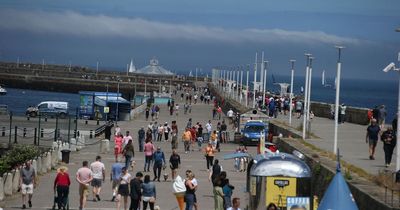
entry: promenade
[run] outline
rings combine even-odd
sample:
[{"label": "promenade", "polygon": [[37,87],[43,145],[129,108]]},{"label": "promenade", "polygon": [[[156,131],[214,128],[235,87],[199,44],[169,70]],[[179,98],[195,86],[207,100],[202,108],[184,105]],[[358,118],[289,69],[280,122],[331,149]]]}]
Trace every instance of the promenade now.
[{"label": "promenade", "polygon": [[[183,178],[187,169],[193,170],[199,183],[198,189],[196,193],[199,205],[199,209],[214,209],[214,202],[213,198],[212,185],[208,180],[209,173],[206,169],[206,161],[202,152],[197,151],[197,144],[194,152],[187,154],[184,153],[183,144],[180,137],[184,129],[189,118],[193,118],[193,123],[199,122],[204,126],[211,117],[212,104],[209,105],[197,103],[192,105],[192,112],[185,115],[183,113],[183,102],[176,98],[174,102],[180,104],[180,111],[178,116],[174,115],[170,117],[166,104],[160,107],[160,116],[157,122],[162,123],[166,122],[170,125],[172,120],[176,120],[179,128],[179,140],[178,153],[181,157],[182,163],[181,167],[178,172]],[[67,165],[72,184],[71,184],[69,197],[70,209],[78,209],[79,204],[78,193],[78,185],[75,179],[75,174],[83,160],[94,161],[99,152],[100,144],[91,145],[86,147],[80,151],[71,153],[70,164]],[[219,159],[224,170],[227,171],[231,184],[236,186],[232,196],[241,198],[242,208],[248,203],[244,192],[246,181],[246,173],[242,172],[236,172],[233,167],[233,160],[223,160],[221,155],[234,151],[238,145],[232,144],[221,144],[221,152],[216,154],[216,158]],[[100,193],[101,201],[97,202],[92,202],[93,196],[89,195],[86,209],[96,209],[101,210],[116,209],[116,203],[111,201],[112,195],[110,177],[110,173],[111,165],[114,161],[113,150],[113,143],[111,143],[109,154],[101,154],[102,160],[106,167],[106,180],[103,184],[102,192]],[[32,202],[33,206],[32,209],[49,209],[53,204],[53,183],[56,173],[54,170],[53,172],[40,176],[39,185],[35,190]],[[137,171],[142,171],[144,163],[144,154],[138,151],[137,131],[143,126],[147,126],[151,121],[145,121],[144,113],[135,120],[122,122],[117,122],[124,134],[128,129],[134,139],[135,149],[135,156],[136,166],[134,170],[129,172],[134,176]],[[156,206],[160,206],[160,210],[169,210],[178,209],[177,203],[175,197],[172,192],[172,184],[170,175],[168,182],[156,182],[157,197]],[[14,196],[5,202],[5,209],[20,209],[22,206],[20,196]],[[170,142],[155,142],[155,145],[161,147],[165,154],[167,163],[171,154],[171,147]],[[250,147],[248,151],[252,154],[256,153],[256,147]],[[100,138],[90,140],[86,143],[91,143],[100,140]],[[216,128],[217,120],[212,120],[213,128]],[[144,173],[145,174],[150,174],[153,179],[153,171]],[[170,174],[170,170],[168,167],[162,174],[166,172]]]}]

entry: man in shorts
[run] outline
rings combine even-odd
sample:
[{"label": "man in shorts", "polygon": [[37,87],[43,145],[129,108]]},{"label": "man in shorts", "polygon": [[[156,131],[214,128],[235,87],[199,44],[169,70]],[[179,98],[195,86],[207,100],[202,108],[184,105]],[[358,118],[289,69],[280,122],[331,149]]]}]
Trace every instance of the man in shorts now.
[{"label": "man in shorts", "polygon": [[372,119],[371,122],[371,126],[370,124],[367,128],[366,141],[369,145],[369,158],[370,160],[374,160],[375,158],[374,159],[375,148],[377,144],[380,130],[381,130],[379,126],[378,124],[377,126],[377,121],[376,119]]},{"label": "man in shorts", "polygon": [[123,163],[116,162],[112,164],[111,174],[110,175],[110,179],[112,183],[113,196],[111,200],[112,201],[114,201],[116,197],[117,193],[117,190],[121,175],[122,171],[122,168],[126,165]]},{"label": "man in shorts", "polygon": [[79,199],[80,203],[79,206],[79,210],[82,210],[86,205],[86,200],[89,193],[89,184],[92,180],[93,179],[92,172],[89,168],[88,161],[83,161],[82,166],[83,167],[79,168],[76,174],[76,180],[78,181],[79,185]]},{"label": "man in shorts", "polygon": [[26,207],[26,196],[28,193],[28,204],[31,209],[32,205],[31,198],[32,200],[34,186],[36,185],[36,180],[35,182],[36,177],[34,168],[32,167],[30,161],[29,161],[25,163],[25,167],[22,168],[20,174],[20,179],[19,181],[20,187],[22,194],[22,200],[23,206],[22,204],[22,209],[25,209]]},{"label": "man in shorts", "polygon": [[101,200],[99,195],[101,190],[102,182],[104,182],[105,178],[105,167],[103,163],[101,162],[101,158],[100,156],[96,156],[96,161],[92,163],[91,162],[90,169],[92,171],[93,179],[91,182],[91,186],[93,187],[93,201],[96,202],[96,197],[98,202]]}]

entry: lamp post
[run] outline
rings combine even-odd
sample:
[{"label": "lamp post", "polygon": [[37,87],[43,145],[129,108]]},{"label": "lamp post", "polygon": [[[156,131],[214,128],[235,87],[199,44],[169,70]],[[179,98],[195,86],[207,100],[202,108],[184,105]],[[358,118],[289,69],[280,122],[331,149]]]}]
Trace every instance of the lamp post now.
[{"label": "lamp post", "polygon": [[262,51],[261,61],[260,68],[260,86],[262,86],[258,89],[263,92],[264,90],[264,72],[265,68],[264,63],[265,65],[264,60],[264,51]]},{"label": "lamp post", "polygon": [[340,90],[340,86],[341,68],[341,50],[345,47],[341,46],[335,46],[336,49],[338,49],[338,53],[337,68],[337,79],[336,90],[335,109],[335,118],[334,137],[334,154],[337,154],[337,138],[338,126],[338,122],[339,112],[338,114],[339,108],[339,104]]},{"label": "lamp post", "polygon": [[264,75],[264,77],[262,85],[263,83],[263,105],[266,106],[266,100],[265,100],[267,84],[267,71],[268,61],[264,61],[263,69],[264,73],[263,77]]},{"label": "lamp post", "polygon": [[253,91],[253,102],[252,107],[255,108],[256,106],[256,90],[257,74],[257,52],[255,56],[254,72],[254,76]]},{"label": "lamp post", "polygon": [[315,57],[310,57],[309,60],[309,71],[308,86],[307,109],[307,138],[309,138],[309,134],[311,130],[310,113],[310,99],[311,93],[312,75],[312,62],[314,58]]},{"label": "lamp post", "polygon": [[292,123],[292,119],[293,105],[292,104],[293,100],[292,102],[293,96],[293,88],[294,72],[294,66],[295,60],[291,59],[293,60],[290,60],[291,66],[291,75],[290,96],[289,109],[290,107],[289,118],[289,123],[290,127]]},{"label": "lamp post", "polygon": [[241,105],[242,102],[243,90],[243,66],[240,66],[240,93],[239,91],[240,96],[239,96],[240,98],[239,100]]},{"label": "lamp post", "polygon": [[116,124],[118,124],[119,110],[119,100],[120,84],[120,79],[118,79],[117,82],[117,98],[116,113],[116,117],[115,115],[116,120]]},{"label": "lamp post", "polygon": [[248,107],[248,100],[249,102],[248,98],[249,84],[249,76],[250,64],[247,64],[247,68],[246,83],[246,95],[245,97],[246,107]]},{"label": "lamp post", "polygon": [[306,133],[307,121],[307,117],[308,109],[307,111],[308,91],[309,67],[309,62],[311,54],[307,53],[305,55],[307,60],[306,63],[306,69],[305,86],[304,102],[303,107],[303,128],[302,135],[303,139],[306,139]]}]

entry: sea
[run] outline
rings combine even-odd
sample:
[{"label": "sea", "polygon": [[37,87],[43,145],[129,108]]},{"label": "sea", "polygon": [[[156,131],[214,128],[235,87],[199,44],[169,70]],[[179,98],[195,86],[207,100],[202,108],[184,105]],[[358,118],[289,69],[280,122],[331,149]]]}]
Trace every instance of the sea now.
[{"label": "sea", "polygon": [[[380,80],[350,79],[343,78],[340,83],[340,103],[343,103],[348,106],[368,108],[372,108],[378,105],[385,105],[388,114],[386,119],[391,121],[395,116],[397,106],[398,94],[398,80],[390,80],[386,81]],[[0,95],[0,104],[8,105],[8,109],[13,112],[14,115],[24,115],[27,107],[36,105],[43,101],[64,101],[69,102],[70,110],[76,110],[80,103],[80,98],[78,93],[65,93],[12,88],[6,87],[8,93],[5,95]],[[311,101],[316,101],[330,103],[334,103],[336,91],[334,88],[334,78],[327,78],[326,83],[332,85],[329,87],[323,87],[321,78],[316,77],[312,79]],[[273,84],[275,79],[275,83],[290,83],[290,76],[283,76],[277,75],[273,78],[269,78],[267,82],[267,89],[274,92],[279,91],[279,86]],[[297,75],[294,79],[294,94],[301,94],[301,87],[304,87],[305,78]]]}]

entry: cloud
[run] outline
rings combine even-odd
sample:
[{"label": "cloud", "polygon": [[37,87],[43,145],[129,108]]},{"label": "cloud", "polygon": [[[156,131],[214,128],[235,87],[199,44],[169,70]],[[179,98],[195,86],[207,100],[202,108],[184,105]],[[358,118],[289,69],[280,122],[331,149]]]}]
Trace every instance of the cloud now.
[{"label": "cloud", "polygon": [[58,13],[31,11],[0,10],[0,29],[11,30],[21,30],[40,34],[43,33],[51,33],[78,36],[99,37],[121,37],[150,40],[181,40],[207,42],[249,43],[273,43],[280,42],[303,43],[347,44],[359,44],[360,40],[352,38],[343,37],[326,33],[321,31],[293,31],[281,29],[258,29],[254,28],[244,29],[229,29],[218,27],[210,27],[197,25],[164,23],[157,21],[152,21],[139,18],[132,18],[116,17],[101,15],[86,15],[70,11]]}]

